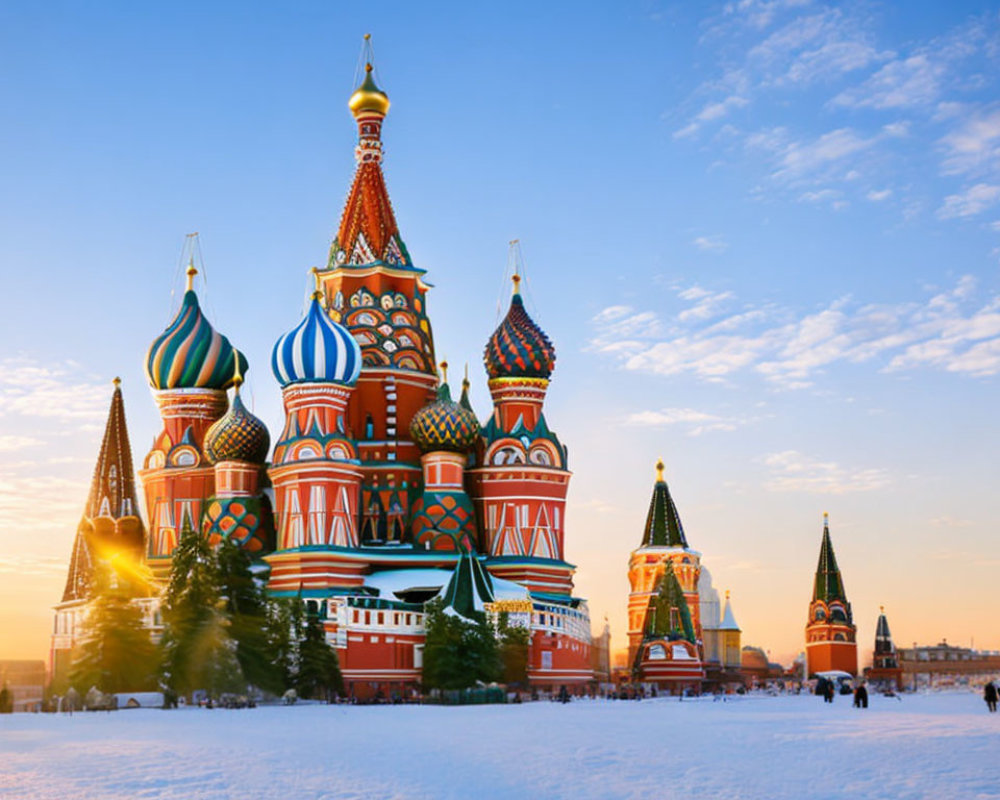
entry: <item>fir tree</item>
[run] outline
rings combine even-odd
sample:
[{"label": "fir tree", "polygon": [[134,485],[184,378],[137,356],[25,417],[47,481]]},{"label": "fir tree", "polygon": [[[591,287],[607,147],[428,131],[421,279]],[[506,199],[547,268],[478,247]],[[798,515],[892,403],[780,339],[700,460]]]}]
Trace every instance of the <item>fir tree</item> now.
[{"label": "fir tree", "polygon": [[436,599],[425,605],[425,637],[423,675],[423,683],[427,688],[454,689],[468,688],[480,681],[486,683],[494,681],[501,676],[503,667],[495,631],[484,613],[475,613],[475,619],[470,621],[458,615],[445,613],[443,601]]},{"label": "fir tree", "polygon": [[315,698],[331,699],[332,695],[343,693],[343,683],[336,651],[327,641],[324,628],[318,614],[307,613],[304,628],[304,634],[298,646],[298,673],[296,677],[295,687],[299,696],[306,699]]},{"label": "fir tree", "polygon": [[689,608],[677,578],[669,561],[664,564],[664,570],[659,582],[658,594],[651,599],[648,607],[645,631],[647,637],[659,637],[682,638],[695,644],[695,635]]},{"label": "fir tree", "polygon": [[0,714],[8,714],[13,712],[13,697],[11,692],[5,683],[0,691]]},{"label": "fir tree", "polygon": [[274,667],[279,688],[275,693],[280,694],[286,690],[295,686],[299,670],[299,643],[304,636],[305,628],[305,617],[304,606],[300,598],[273,598],[268,601],[266,612],[265,634],[267,651]]},{"label": "fir tree", "polygon": [[165,630],[162,641],[163,659],[162,671],[164,684],[175,692],[186,694],[196,689],[203,689],[213,694],[246,690],[246,683],[236,654],[237,646],[231,635],[226,599],[221,592],[221,575],[216,558],[204,537],[192,527],[190,518],[185,517],[180,538],[174,552],[171,579],[164,597],[163,613]]},{"label": "fir tree", "polygon": [[253,575],[251,558],[247,552],[230,540],[226,539],[217,548],[215,555],[218,567],[220,589],[226,602],[226,609],[230,622],[229,632],[236,643],[236,656],[243,674],[249,683],[274,694],[280,694],[287,688],[285,671],[274,660],[268,646],[268,601],[265,590]]},{"label": "fir tree", "polygon": [[114,573],[111,567],[103,563],[97,565],[92,578],[91,599],[88,605],[80,645],[75,649],[69,680],[81,693],[95,687],[102,692],[124,692],[148,690],[155,686],[156,649],[144,624],[142,610],[134,602],[135,592]]}]

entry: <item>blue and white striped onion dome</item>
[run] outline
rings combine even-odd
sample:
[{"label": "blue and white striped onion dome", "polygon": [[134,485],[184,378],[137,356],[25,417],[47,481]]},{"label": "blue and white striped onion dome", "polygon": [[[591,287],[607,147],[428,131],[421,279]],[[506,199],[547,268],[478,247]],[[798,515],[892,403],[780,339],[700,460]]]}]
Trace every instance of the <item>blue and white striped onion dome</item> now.
[{"label": "blue and white striped onion dome", "polygon": [[272,355],[272,370],[281,387],[300,382],[328,382],[352,385],[356,382],[361,371],[362,359],[360,347],[348,330],[331,319],[320,304],[318,296],[314,295],[306,315],[300,323],[276,342]]}]

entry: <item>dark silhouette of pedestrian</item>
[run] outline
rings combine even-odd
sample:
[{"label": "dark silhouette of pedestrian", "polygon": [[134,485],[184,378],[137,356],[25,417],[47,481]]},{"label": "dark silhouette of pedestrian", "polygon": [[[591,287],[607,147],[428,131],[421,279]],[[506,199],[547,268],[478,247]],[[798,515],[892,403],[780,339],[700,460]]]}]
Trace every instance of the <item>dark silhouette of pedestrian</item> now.
[{"label": "dark silhouette of pedestrian", "polygon": [[868,708],[868,694],[865,685],[862,683],[857,686],[854,691],[854,708]]},{"label": "dark silhouette of pedestrian", "polygon": [[998,699],[998,690],[994,683],[991,681],[984,686],[984,699],[987,704],[989,712],[996,712]]}]

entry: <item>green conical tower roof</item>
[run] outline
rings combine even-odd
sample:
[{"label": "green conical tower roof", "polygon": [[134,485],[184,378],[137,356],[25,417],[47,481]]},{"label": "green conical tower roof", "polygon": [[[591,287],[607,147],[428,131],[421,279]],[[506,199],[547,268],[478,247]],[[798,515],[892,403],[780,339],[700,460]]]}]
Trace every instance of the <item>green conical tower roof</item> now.
[{"label": "green conical tower roof", "polygon": [[824,513],[824,522],[822,542],[815,579],[813,601],[820,600],[828,603],[834,600],[839,600],[846,604],[847,600],[842,578],[836,559],[829,531],[828,515]]},{"label": "green conical tower roof", "polygon": [[467,550],[463,550],[449,582],[441,594],[445,607],[453,609],[459,615],[467,619],[472,619],[474,612],[482,612],[484,604],[493,602],[495,598],[492,580],[478,559]]},{"label": "green conical tower roof", "polygon": [[642,545],[649,546],[687,547],[688,546],[680,518],[663,476],[664,466],[661,459],[656,464],[657,477],[652,496],[645,526]]}]

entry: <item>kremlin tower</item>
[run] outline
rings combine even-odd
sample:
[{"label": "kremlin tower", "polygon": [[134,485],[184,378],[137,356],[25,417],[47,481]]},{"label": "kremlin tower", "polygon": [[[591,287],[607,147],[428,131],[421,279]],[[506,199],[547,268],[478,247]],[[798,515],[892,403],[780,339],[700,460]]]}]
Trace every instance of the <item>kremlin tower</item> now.
[{"label": "kremlin tower", "polygon": [[628,605],[628,661],[635,679],[660,686],[674,692],[687,688],[700,689],[704,681],[718,685],[740,681],[740,634],[727,591],[724,611],[720,616],[718,594],[712,586],[709,572],[701,565],[701,554],[689,547],[682,523],[664,476],[664,465],[661,459],[656,465],[656,478],[640,546],[630,555],[628,575],[631,588]]},{"label": "kremlin tower", "polygon": [[903,688],[903,672],[884,611],[884,607],[880,607],[880,612],[877,623],[872,667],[866,671],[866,678],[875,683],[889,685],[893,688],[899,690]]},{"label": "kremlin tower", "polygon": [[837,565],[829,530],[828,515],[824,514],[823,536],[806,630],[806,675],[811,676],[817,673],[834,670],[844,671],[852,675],[857,675],[857,656],[856,631],[850,604],[847,599],[840,571]]}]

